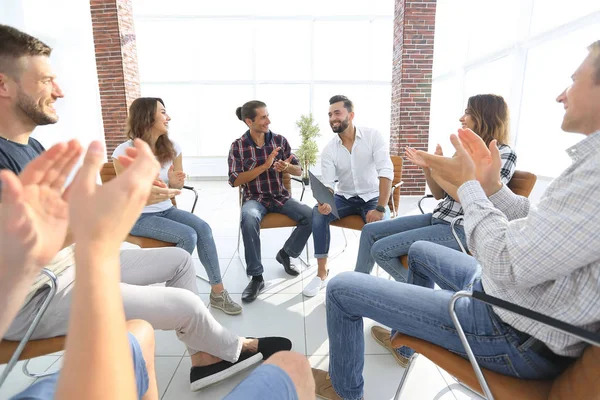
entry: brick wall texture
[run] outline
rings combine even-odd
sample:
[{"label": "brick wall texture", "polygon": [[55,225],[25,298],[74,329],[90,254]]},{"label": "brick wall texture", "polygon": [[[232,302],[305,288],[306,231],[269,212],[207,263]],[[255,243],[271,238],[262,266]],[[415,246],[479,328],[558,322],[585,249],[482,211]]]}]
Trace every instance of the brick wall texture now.
[{"label": "brick wall texture", "polygon": [[[407,145],[422,150],[427,150],[428,144],[434,41],[436,0],[395,0],[394,38],[393,59],[390,151],[392,155],[404,155],[404,149]],[[405,160],[402,179],[404,183],[400,194],[407,195],[423,195],[425,190],[425,180],[421,169]]]},{"label": "brick wall texture", "polygon": [[110,157],[115,147],[126,140],[124,132],[128,109],[131,102],[140,96],[140,89],[135,32],[132,9],[132,0],[90,0],[96,60],[102,110],[103,123],[108,156]]}]

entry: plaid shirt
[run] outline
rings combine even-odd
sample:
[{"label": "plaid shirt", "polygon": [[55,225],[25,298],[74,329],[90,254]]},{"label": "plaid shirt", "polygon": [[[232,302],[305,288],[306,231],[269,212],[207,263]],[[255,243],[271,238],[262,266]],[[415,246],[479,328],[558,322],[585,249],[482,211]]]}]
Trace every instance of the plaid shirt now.
[{"label": "plaid shirt", "polygon": [[[445,197],[434,209],[432,217],[446,221],[450,223],[454,218],[463,214],[463,209],[460,203],[447,194]],[[507,184],[511,179],[515,171],[517,158],[516,153],[507,145],[499,145],[499,151],[501,156],[502,164],[500,173],[503,184]],[[462,221],[458,221],[457,224],[462,224]]]},{"label": "plaid shirt", "polygon": [[[527,198],[513,194],[506,186],[488,199],[478,182],[470,181],[460,186],[458,193],[465,211],[465,226],[469,248],[482,267],[482,282],[486,293],[593,332],[600,332],[600,236],[597,231],[600,226],[600,130],[567,150],[573,163],[550,184],[536,207],[530,204]],[[494,307],[495,312],[505,323],[542,341],[554,352],[561,355],[576,357],[582,353],[585,343],[574,337],[561,333],[522,316]]]},{"label": "plaid shirt", "polygon": [[[292,155],[290,145],[284,136],[269,132],[265,134],[265,144],[261,147],[257,146],[250,135],[249,129],[243,136],[232,143],[228,157],[229,175],[229,183],[232,187],[239,174],[251,170],[264,163],[275,148],[280,147],[276,160],[285,160]],[[243,185],[243,201],[256,200],[266,207],[282,207],[290,197],[290,192],[283,186],[283,173],[277,171],[271,167],[253,180]],[[293,165],[298,165],[299,161],[294,154],[291,161]]]}]

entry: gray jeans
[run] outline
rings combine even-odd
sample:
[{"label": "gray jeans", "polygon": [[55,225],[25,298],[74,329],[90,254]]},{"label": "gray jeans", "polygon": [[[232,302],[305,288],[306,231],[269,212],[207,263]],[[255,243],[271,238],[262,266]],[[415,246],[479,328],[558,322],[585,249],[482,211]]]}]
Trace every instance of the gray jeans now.
[{"label": "gray jeans", "polygon": [[[195,272],[191,257],[184,249],[172,248],[123,250],[120,257],[121,265],[121,289],[126,319],[142,319],[148,321],[155,329],[168,330],[175,330],[179,338],[188,348],[189,355],[202,351],[231,362],[237,361],[242,347],[242,339],[226,329],[216,321],[198,295]],[[59,276],[57,293],[33,335],[32,339],[48,338],[67,334],[74,279],[75,267],[70,267]],[[30,325],[46,296],[48,288],[41,288],[19,312],[5,336],[6,340],[20,340]],[[166,287],[146,285],[166,282]]]}]

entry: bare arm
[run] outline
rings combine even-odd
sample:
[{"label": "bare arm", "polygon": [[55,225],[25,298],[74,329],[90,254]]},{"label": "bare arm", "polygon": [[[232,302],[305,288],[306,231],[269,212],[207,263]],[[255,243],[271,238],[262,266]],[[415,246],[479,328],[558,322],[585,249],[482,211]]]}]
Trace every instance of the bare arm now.
[{"label": "bare arm", "polygon": [[388,178],[380,177],[379,180],[379,196],[378,205],[385,207],[388,205],[389,200],[391,192],[392,181]]},{"label": "bare arm", "polygon": [[68,224],[68,211],[62,188],[67,177],[78,160],[82,150],[77,140],[66,143],[57,144],[29,163],[18,177],[10,170],[3,170],[0,174],[2,181],[2,202],[0,206],[0,305],[0,339],[4,335],[22,305],[33,283],[43,267],[49,263],[57,254],[64,242]]},{"label": "bare arm", "polygon": [[427,168],[423,168],[423,170],[426,180],[427,184],[431,191],[431,192],[436,200],[439,200],[445,197],[446,193],[445,192],[438,184],[433,178],[431,175],[430,169],[426,167]]},{"label": "bare arm", "polygon": [[181,189],[183,188],[186,175],[183,171],[182,156],[181,152],[175,159],[172,166],[169,170],[169,182],[168,187],[176,189]]},{"label": "bare arm", "polygon": [[[73,296],[64,364],[58,383],[56,394],[57,399],[107,398],[114,399],[137,399],[137,395],[132,358],[127,336],[125,317],[120,288],[119,245],[130,230],[143,208],[151,189],[153,177],[158,173],[159,166],[147,144],[137,139],[134,143],[135,148],[128,149],[127,154],[136,160],[120,157],[129,166],[119,177],[98,188],[95,183],[95,177],[103,164],[103,146],[98,142],[93,142],[78,176],[73,183],[69,203],[69,212],[77,245],[75,252],[77,275]],[[94,374],[90,373],[90,365],[94,366]],[[95,213],[89,213],[88,209],[94,209]]]}]

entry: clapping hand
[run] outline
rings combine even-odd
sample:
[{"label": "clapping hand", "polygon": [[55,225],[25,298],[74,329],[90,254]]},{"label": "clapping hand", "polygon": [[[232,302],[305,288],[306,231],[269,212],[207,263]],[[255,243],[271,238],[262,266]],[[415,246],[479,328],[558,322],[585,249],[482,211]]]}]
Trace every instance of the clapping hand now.
[{"label": "clapping hand", "polygon": [[183,187],[186,176],[185,172],[181,171],[174,171],[174,165],[171,165],[168,171],[168,175],[169,183],[170,186],[175,188],[179,188]]},{"label": "clapping hand", "polygon": [[50,148],[28,164],[18,177],[10,170],[1,170],[0,175],[2,182],[2,202],[0,206],[0,251],[4,262],[8,265],[23,265],[36,273],[51,261],[63,245],[69,223],[68,205],[66,199],[69,191],[62,191],[66,180],[82,153],[82,148],[78,141],[73,140],[67,143],[60,143]]},{"label": "clapping hand", "polygon": [[282,172],[286,170],[289,166],[293,157],[293,155],[289,155],[291,156],[288,159],[284,160],[279,160],[275,161],[273,165],[274,169],[278,172]]}]

